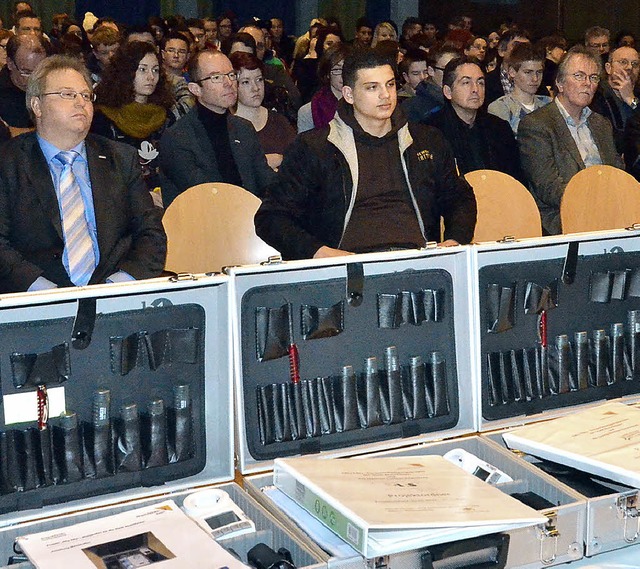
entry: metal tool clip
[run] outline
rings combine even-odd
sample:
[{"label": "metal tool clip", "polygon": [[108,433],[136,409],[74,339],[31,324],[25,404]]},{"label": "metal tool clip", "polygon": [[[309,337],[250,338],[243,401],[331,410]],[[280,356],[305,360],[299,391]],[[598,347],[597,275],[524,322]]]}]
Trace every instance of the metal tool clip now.
[{"label": "metal tool clip", "polygon": [[557,511],[549,511],[542,514],[548,518],[548,520],[544,525],[539,527],[539,533],[538,537],[540,541],[540,561],[546,565],[553,563],[557,556],[558,540],[560,533],[557,528]]},{"label": "metal tool clip", "polygon": [[618,517],[624,519],[623,530],[623,537],[626,543],[632,543],[636,541],[640,534],[640,518],[638,510],[638,492],[634,492],[621,494],[617,500]]}]

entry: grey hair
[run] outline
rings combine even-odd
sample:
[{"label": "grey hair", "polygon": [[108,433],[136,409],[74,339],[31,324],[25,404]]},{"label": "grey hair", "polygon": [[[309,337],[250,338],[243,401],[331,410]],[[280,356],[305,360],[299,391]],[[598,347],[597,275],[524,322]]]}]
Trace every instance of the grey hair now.
[{"label": "grey hair", "polygon": [[83,61],[79,59],[63,55],[53,55],[41,61],[33,72],[29,77],[26,92],[26,105],[31,118],[35,123],[35,117],[31,108],[32,99],[41,97],[45,91],[47,78],[51,73],[70,69],[78,72],[84,79],[89,90],[93,92],[91,77]]},{"label": "grey hair", "polygon": [[598,72],[597,70],[598,75],[602,75],[602,62],[600,56],[587,47],[580,45],[575,45],[563,57],[558,66],[556,81],[559,82],[564,82],[567,72],[567,68],[571,59],[578,56],[581,56],[590,60],[597,66]]}]

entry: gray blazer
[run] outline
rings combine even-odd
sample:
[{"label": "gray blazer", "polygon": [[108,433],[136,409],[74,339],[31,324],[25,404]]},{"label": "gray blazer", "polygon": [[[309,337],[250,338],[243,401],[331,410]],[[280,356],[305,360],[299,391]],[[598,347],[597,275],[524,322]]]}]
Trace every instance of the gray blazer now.
[{"label": "gray blazer", "polygon": [[[215,154],[208,135],[198,116],[197,106],[167,129],[160,140],[160,165],[163,176],[162,192],[165,209],[180,193],[193,186],[209,182],[222,182]],[[267,186],[274,182],[276,178],[275,173],[268,165],[253,125],[244,119],[228,113],[227,118],[228,131],[232,152],[241,177],[243,187],[258,197],[262,196]]]},{"label": "gray blazer", "polygon": [[[557,105],[553,102],[542,108],[536,110],[522,119],[518,129],[518,140],[522,167],[529,184],[529,188],[535,199],[541,214],[543,228],[550,234],[561,234],[560,204],[566,185],[574,174],[585,168],[583,160]],[[602,160],[603,164],[623,168],[623,163],[615,148],[611,124],[607,119],[596,113],[592,113],[587,121]]]}]

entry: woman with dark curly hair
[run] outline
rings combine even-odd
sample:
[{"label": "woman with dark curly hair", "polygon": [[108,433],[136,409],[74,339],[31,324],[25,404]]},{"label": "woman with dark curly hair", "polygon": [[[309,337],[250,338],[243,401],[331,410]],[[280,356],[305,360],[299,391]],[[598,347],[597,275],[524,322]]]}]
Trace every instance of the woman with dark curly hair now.
[{"label": "woman with dark curly hair", "polygon": [[137,148],[144,179],[150,191],[160,187],[159,176],[157,143],[165,128],[173,122],[173,115],[169,112],[174,102],[172,90],[167,81],[153,45],[145,42],[134,41],[120,46],[103,73],[102,79],[96,88],[96,103],[92,131],[108,138],[129,144]]}]

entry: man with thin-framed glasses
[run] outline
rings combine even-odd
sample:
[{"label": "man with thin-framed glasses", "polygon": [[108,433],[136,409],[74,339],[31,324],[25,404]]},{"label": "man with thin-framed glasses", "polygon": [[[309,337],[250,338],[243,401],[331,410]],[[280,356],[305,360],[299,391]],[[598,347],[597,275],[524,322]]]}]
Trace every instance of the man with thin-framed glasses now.
[{"label": "man with thin-framed glasses", "polygon": [[188,70],[191,82],[187,85],[197,101],[196,106],[164,133],[160,142],[160,158],[162,171],[169,183],[163,185],[163,201],[165,208],[182,192],[196,185],[209,182],[224,182],[240,186],[261,198],[266,187],[275,181],[275,173],[268,165],[253,125],[249,122],[230,113],[229,109],[235,105],[237,98],[237,76],[228,57],[217,50],[204,50],[196,53],[190,62]]},{"label": "man with thin-framed glasses", "polygon": [[617,150],[621,155],[624,151],[624,131],[628,120],[638,111],[640,101],[635,94],[635,86],[640,74],[640,56],[634,47],[623,46],[609,52],[608,60],[605,64],[605,75],[599,84],[590,107],[594,111],[600,113],[612,123]]},{"label": "man with thin-framed glasses", "polygon": [[561,234],[560,205],[565,188],[572,176],[586,167],[603,164],[623,168],[622,160],[616,151],[611,123],[601,115],[592,111],[589,107],[600,82],[601,72],[600,56],[584,46],[574,46],[560,63],[556,79],[557,95],[553,102],[532,112],[521,120],[518,129],[518,140],[522,167],[541,214],[543,230],[548,234]]},{"label": "man with thin-framed glasses", "polygon": [[25,92],[29,76],[40,62],[47,57],[50,44],[40,36],[29,34],[11,36],[6,46],[7,56],[7,64],[0,72],[0,116],[10,127],[14,136],[34,126],[25,106]]},{"label": "man with thin-framed glasses", "polygon": [[155,277],[162,272],[166,255],[166,237],[161,221],[161,209],[155,207],[143,182],[137,154],[133,148],[88,133],[92,122],[94,97],[90,75],[82,62],[77,59],[54,55],[42,61],[30,75],[26,95],[26,105],[36,125],[36,131],[13,139],[3,146],[3,158],[0,162],[0,292],[38,291],[44,289],[116,282]]}]

